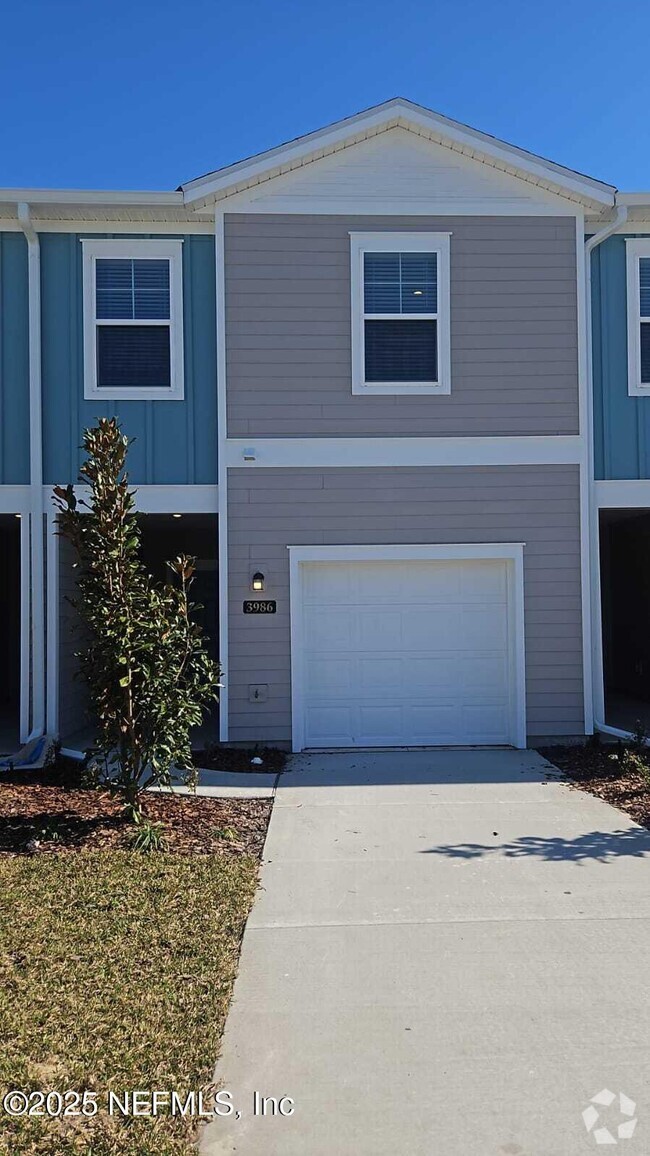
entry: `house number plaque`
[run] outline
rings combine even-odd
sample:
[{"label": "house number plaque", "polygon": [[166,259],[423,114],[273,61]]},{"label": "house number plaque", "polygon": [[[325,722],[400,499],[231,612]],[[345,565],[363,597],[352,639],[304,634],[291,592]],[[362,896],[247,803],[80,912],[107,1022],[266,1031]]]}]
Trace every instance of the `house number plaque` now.
[{"label": "house number plaque", "polygon": [[243,603],[243,612],[246,614],[276,614],[277,605],[275,600],[245,600]]}]

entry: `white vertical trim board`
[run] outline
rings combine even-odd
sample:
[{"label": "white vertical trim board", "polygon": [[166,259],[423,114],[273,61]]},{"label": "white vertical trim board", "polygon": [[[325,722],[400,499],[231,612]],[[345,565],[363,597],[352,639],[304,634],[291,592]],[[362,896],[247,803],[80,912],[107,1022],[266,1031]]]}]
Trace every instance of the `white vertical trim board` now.
[{"label": "white vertical trim board", "polygon": [[492,559],[508,563],[508,598],[509,646],[512,677],[512,744],[521,750],[526,747],[525,621],[524,610],[524,543],[488,544],[333,546],[289,546],[290,598],[292,749],[299,752],[305,745],[304,711],[305,699],[303,609],[303,564],[312,562],[425,561],[454,561]]},{"label": "white vertical trim board", "polygon": [[226,443],[227,436],[225,302],[225,220],[223,211],[217,208],[215,214],[216,339],[217,359],[217,416],[218,426],[216,451],[218,455],[218,488],[220,512],[218,524],[219,592],[219,657],[223,673],[220,694],[219,729],[222,743],[229,740],[228,678],[229,626],[229,598],[227,492],[227,466]]},{"label": "white vertical trim board", "polygon": [[18,217],[26,237],[28,254],[29,388],[30,529],[29,570],[28,578],[30,589],[30,655],[31,709],[29,738],[41,736],[45,727],[45,566],[44,511],[42,496],[43,468],[42,381],[42,364],[41,267],[39,235],[31,218],[29,204],[18,204]]},{"label": "white vertical trim board", "polygon": [[30,730],[30,618],[31,604],[30,523],[29,516],[24,506],[21,514],[20,537],[20,695],[19,724],[21,744],[27,740]]},{"label": "white vertical trim board", "polygon": [[576,218],[576,272],[577,308],[578,375],[580,449],[579,472],[582,641],[583,675],[583,705],[585,734],[592,734],[594,722],[594,675],[596,650],[599,634],[599,599],[594,587],[594,561],[597,557],[597,517],[594,512],[592,483],[593,475],[593,426],[588,351],[588,316],[591,306],[588,296],[588,285],[584,235],[584,217],[579,214]]},{"label": "white vertical trim board", "polygon": [[46,728],[49,735],[58,735],[59,731],[59,537],[57,531],[57,511],[52,508],[47,510],[47,552],[46,563],[47,585],[46,658]]}]

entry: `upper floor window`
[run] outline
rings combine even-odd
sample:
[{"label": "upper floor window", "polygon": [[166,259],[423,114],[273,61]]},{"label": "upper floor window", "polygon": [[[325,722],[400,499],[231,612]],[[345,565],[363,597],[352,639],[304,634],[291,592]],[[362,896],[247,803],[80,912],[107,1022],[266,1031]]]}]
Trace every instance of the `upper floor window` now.
[{"label": "upper floor window", "polygon": [[627,257],[627,299],[628,321],[628,394],[635,396],[650,395],[650,238],[648,239],[630,239],[626,241]]},{"label": "upper floor window", "polygon": [[449,244],[449,233],[351,233],[352,351],[352,393],[391,394],[450,393]]},{"label": "upper floor window", "polygon": [[183,399],[182,254],[182,242],[171,240],[83,240],[84,301],[84,394],[85,398],[140,399]]}]

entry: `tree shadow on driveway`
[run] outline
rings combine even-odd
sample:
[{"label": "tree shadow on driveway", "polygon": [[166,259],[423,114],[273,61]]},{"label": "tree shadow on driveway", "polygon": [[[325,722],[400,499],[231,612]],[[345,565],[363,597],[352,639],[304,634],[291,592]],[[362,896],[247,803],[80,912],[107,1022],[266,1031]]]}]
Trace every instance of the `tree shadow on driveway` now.
[{"label": "tree shadow on driveway", "polygon": [[495,855],[511,859],[534,858],[550,862],[573,862],[579,865],[588,860],[607,863],[623,857],[650,858],[650,830],[633,827],[624,830],[587,832],[574,838],[534,836],[523,836],[507,842],[489,844],[471,843],[449,844],[422,850],[421,854],[434,854],[453,859],[470,860]]}]

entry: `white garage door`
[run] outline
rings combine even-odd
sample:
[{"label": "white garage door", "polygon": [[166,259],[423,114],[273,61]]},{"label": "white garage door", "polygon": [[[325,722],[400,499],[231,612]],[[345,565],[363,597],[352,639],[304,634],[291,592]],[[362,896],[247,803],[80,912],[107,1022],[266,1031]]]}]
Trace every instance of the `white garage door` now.
[{"label": "white garage door", "polygon": [[509,611],[509,572],[506,560],[325,562],[305,563],[302,567],[302,661],[304,745],[308,747],[503,744],[514,742],[515,716],[514,664]]}]

